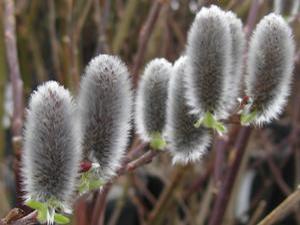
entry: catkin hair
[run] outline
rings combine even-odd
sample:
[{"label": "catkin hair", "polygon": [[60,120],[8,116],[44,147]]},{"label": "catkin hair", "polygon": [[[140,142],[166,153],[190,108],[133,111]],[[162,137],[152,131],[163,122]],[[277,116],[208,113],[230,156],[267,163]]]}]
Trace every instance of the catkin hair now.
[{"label": "catkin hair", "polygon": [[141,138],[145,141],[149,141],[152,134],[157,133],[163,134],[164,132],[166,121],[166,109],[169,79],[171,75],[172,67],[171,63],[166,60],[162,58],[160,59],[155,59],[148,63],[145,70],[140,82],[137,92],[135,112],[135,120],[136,128],[137,132]]},{"label": "catkin hair", "polygon": [[218,118],[226,117],[225,103],[226,80],[228,77],[231,70],[231,40],[230,29],[226,19],[225,12],[215,6],[208,8],[202,8],[197,14],[188,34],[187,57],[187,66],[188,70],[185,79],[187,87],[186,96],[188,104],[192,107],[191,113],[199,114],[209,112],[213,113]]},{"label": "catkin hair", "polygon": [[78,174],[80,155],[80,147],[78,134],[75,126],[74,113],[75,107],[70,93],[56,82],[50,81],[38,87],[36,91],[31,95],[25,123],[24,142],[24,149],[22,161],[22,174],[24,182],[24,189],[26,193],[25,200],[32,199],[43,202],[53,199],[67,204],[72,196],[75,186],[75,181]]},{"label": "catkin hair", "polygon": [[260,21],[255,30],[250,42],[247,67],[246,86],[246,94],[254,99],[252,108],[257,111],[257,116],[254,122],[257,124],[268,122],[277,117],[282,110],[286,102],[287,97],[289,94],[291,79],[292,79],[294,50],[295,48],[291,30],[290,28],[281,16],[272,13],[266,16]]},{"label": "catkin hair", "polygon": [[84,154],[92,160],[98,162],[100,166],[99,173],[100,178],[107,179],[114,175],[116,171],[120,166],[122,158],[126,150],[129,134],[132,109],[132,96],[131,83],[126,65],[117,57],[106,55],[99,55],[90,61],[82,78],[78,102],[79,106],[79,116],[81,131],[83,137],[82,144]]},{"label": "catkin hair", "polygon": [[185,98],[183,94],[186,90],[184,83],[184,78],[186,75],[186,67],[187,59],[185,55],[176,61],[173,70],[173,74],[170,81],[169,88],[169,97],[167,111],[167,129],[166,135],[169,146],[168,148],[173,156],[173,163],[182,163],[184,164],[190,161],[194,161],[198,160],[203,156],[210,144],[211,140],[211,135],[209,130],[203,127],[195,128],[194,123],[198,117],[189,113],[190,109],[186,103]]},{"label": "catkin hair", "polygon": [[228,112],[232,111],[237,102],[239,95],[242,83],[243,62],[244,56],[243,58],[245,46],[245,35],[243,31],[243,26],[241,21],[234,13],[230,12],[226,12],[226,18],[228,22],[230,30],[231,40],[231,55],[232,61],[231,59],[232,66],[226,82],[225,104],[227,107]]}]

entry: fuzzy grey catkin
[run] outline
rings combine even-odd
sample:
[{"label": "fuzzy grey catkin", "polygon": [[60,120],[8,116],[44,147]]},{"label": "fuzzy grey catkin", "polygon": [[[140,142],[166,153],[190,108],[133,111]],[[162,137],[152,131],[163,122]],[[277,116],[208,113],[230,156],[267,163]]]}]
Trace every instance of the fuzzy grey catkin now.
[{"label": "fuzzy grey catkin", "polygon": [[168,95],[169,97],[167,111],[167,120],[166,133],[167,139],[169,146],[169,150],[173,156],[173,163],[181,163],[185,164],[190,161],[194,161],[198,160],[202,157],[209,146],[211,141],[211,134],[209,130],[203,127],[195,128],[194,123],[197,119],[197,117],[189,113],[190,109],[186,103],[185,96],[182,94],[186,91],[184,83],[184,78],[186,75],[186,58],[185,56],[178,59],[175,63],[173,69],[173,74],[170,81],[169,86],[169,91]]},{"label": "fuzzy grey catkin", "polygon": [[99,55],[90,61],[85,70],[85,73],[82,79],[78,102],[79,106],[79,115],[81,127],[83,151],[92,161],[96,160],[99,164],[99,175],[101,179],[108,179],[115,174],[116,170],[121,166],[121,161],[126,150],[129,134],[132,109],[132,94],[131,83],[128,70],[126,66],[118,57],[106,55]]},{"label": "fuzzy grey catkin", "polygon": [[250,42],[248,57],[246,83],[246,94],[253,99],[252,110],[257,110],[257,115],[254,121],[257,124],[268,122],[277,117],[282,110],[286,102],[287,96],[289,95],[290,85],[293,69],[293,59],[295,48],[291,29],[281,16],[272,13],[266,16],[260,21],[255,30]]},{"label": "fuzzy grey catkin", "polygon": [[226,19],[225,12],[215,6],[208,8],[202,8],[197,14],[188,34],[187,57],[187,66],[188,70],[185,79],[188,88],[186,94],[187,101],[192,109],[191,113],[196,113],[201,115],[202,113],[211,112],[218,118],[226,117],[226,113],[224,104],[226,87],[226,80],[231,70],[231,40],[230,29]]},{"label": "fuzzy grey catkin", "polygon": [[242,83],[241,84],[242,79],[243,65],[243,58],[245,47],[245,35],[243,31],[243,26],[241,21],[235,14],[231,12],[226,12],[226,18],[228,22],[230,30],[231,38],[231,52],[232,64],[230,72],[228,78],[226,82],[226,93],[225,103],[224,103],[227,107],[229,113],[237,103],[237,99],[239,95]]},{"label": "fuzzy grey catkin", "polygon": [[56,82],[49,81],[39,87],[31,96],[25,124],[24,141],[24,149],[22,161],[22,174],[24,182],[24,189],[26,193],[25,200],[33,199],[34,200],[44,202],[55,199],[63,204],[68,204],[75,188],[75,183],[79,168],[80,152],[80,145],[77,131],[75,126],[74,113],[75,107],[70,93]]},{"label": "fuzzy grey catkin", "polygon": [[135,112],[135,120],[136,128],[137,132],[141,138],[145,141],[150,141],[152,134],[156,133],[163,134],[166,122],[166,109],[168,90],[168,84],[169,80],[172,70],[172,65],[166,59],[160,58],[162,59],[155,59],[148,63],[145,70],[140,82],[137,92]]}]

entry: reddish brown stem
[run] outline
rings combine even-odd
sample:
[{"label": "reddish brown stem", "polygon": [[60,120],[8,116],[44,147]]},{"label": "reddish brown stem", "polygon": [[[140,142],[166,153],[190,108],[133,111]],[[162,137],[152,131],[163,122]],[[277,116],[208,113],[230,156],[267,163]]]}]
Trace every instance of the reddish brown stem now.
[{"label": "reddish brown stem", "polygon": [[235,155],[234,159],[232,163],[229,167],[225,177],[224,182],[221,187],[219,195],[216,198],[215,204],[214,204],[212,213],[210,218],[209,225],[220,225],[223,219],[224,214],[231,194],[232,189],[236,179],[245,151],[248,140],[251,132],[251,128],[249,127],[243,127],[241,129],[234,146]]},{"label": "reddish brown stem", "polygon": [[93,212],[92,223],[90,224],[95,225],[103,225],[104,223],[104,217],[106,205],[106,202],[107,196],[111,187],[112,183],[108,182],[103,188],[98,195],[98,199],[97,199],[95,207]]},{"label": "reddish brown stem", "polygon": [[249,39],[254,28],[256,23],[257,16],[259,9],[263,2],[263,1],[258,0],[254,0],[251,6],[250,11],[248,15],[247,22],[244,28],[244,30],[246,34],[247,39]]},{"label": "reddish brown stem", "polygon": [[160,221],[162,217],[161,217],[164,211],[164,208],[167,207],[167,206],[172,198],[172,194],[173,194],[176,188],[180,183],[181,179],[183,176],[186,169],[186,167],[179,167],[174,173],[168,185],[163,191],[158,200],[157,203],[152,211],[149,216],[148,220],[148,224],[158,224]]},{"label": "reddish brown stem", "polygon": [[228,138],[222,137],[220,137],[216,142],[215,153],[215,157],[214,174],[214,180],[215,186],[217,189],[218,190],[221,184],[223,175],[225,158],[225,150],[228,142]]},{"label": "reddish brown stem", "polygon": [[[106,184],[98,195],[93,213],[92,221],[91,225],[102,225],[103,223],[103,212],[105,209],[106,198],[109,191],[115,179],[120,176],[126,173],[127,172],[131,172],[137,168],[146,164],[150,163],[155,156],[159,154],[159,151],[154,150],[150,150],[144,154],[139,158],[130,162],[129,163],[125,161],[125,163],[117,172],[117,176]],[[136,147],[140,149],[140,146]]]},{"label": "reddish brown stem", "polygon": [[[11,210],[5,218],[0,220],[0,225],[33,225],[37,224],[37,212],[35,211],[23,217],[23,215],[24,211],[16,208],[15,208]],[[23,218],[20,218],[21,217]]]},{"label": "reddish brown stem", "polygon": [[147,152],[139,158],[129,163],[128,164],[126,167],[126,171],[130,172],[143,165],[150,163],[155,156],[159,154],[159,151],[157,150],[150,150]]}]

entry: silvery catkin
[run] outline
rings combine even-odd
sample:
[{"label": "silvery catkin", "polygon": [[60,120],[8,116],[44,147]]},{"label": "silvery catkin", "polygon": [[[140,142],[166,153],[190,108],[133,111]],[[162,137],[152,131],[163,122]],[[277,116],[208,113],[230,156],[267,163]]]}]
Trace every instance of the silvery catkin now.
[{"label": "silvery catkin", "polygon": [[79,138],[75,127],[74,112],[75,107],[70,93],[56,82],[50,81],[38,87],[36,91],[32,94],[30,99],[26,117],[24,137],[24,149],[22,161],[22,174],[24,182],[24,189],[26,193],[25,201],[32,199],[36,201],[45,202],[53,200],[60,202],[62,204],[67,204],[72,196],[75,186],[75,181],[78,174],[80,155],[80,149]]},{"label": "silvery catkin", "polygon": [[237,98],[239,97],[240,89],[242,84],[241,82],[242,78],[243,66],[243,57],[245,46],[245,35],[243,31],[243,26],[241,21],[235,14],[231,12],[226,12],[226,18],[228,22],[230,30],[231,38],[231,52],[232,64],[230,72],[228,78],[226,82],[226,90],[225,95],[226,93],[225,104],[229,112],[233,110],[233,108],[237,102]]},{"label": "silvery catkin", "polygon": [[226,17],[225,12],[215,6],[208,8],[202,8],[197,14],[188,34],[187,57],[187,66],[188,70],[185,79],[187,86],[186,96],[188,104],[192,107],[191,113],[196,113],[200,115],[210,111],[218,119],[226,117],[226,112],[224,102],[225,99],[226,81],[231,71],[230,66],[231,68],[231,40],[230,29]]},{"label": "silvery catkin", "polygon": [[253,122],[257,124],[261,124],[269,121],[277,117],[284,107],[290,88],[290,83],[292,78],[294,49],[295,48],[291,29],[281,16],[272,13],[266,16],[260,21],[255,30],[250,42],[248,57],[246,83],[246,94],[253,99],[253,103],[251,111],[256,111],[256,116]]},{"label": "silvery catkin", "polygon": [[108,179],[115,174],[116,170],[120,167],[121,161],[126,149],[129,136],[130,124],[132,109],[132,96],[131,83],[128,70],[126,66],[118,57],[106,55],[99,55],[90,61],[85,70],[85,73],[82,79],[81,84],[78,103],[79,107],[79,114],[81,131],[83,138],[82,142],[84,154],[93,161],[96,160],[100,167],[98,171],[101,179]]},{"label": "silvery catkin", "polygon": [[210,144],[211,139],[211,135],[209,130],[203,127],[198,128],[194,127],[194,123],[197,117],[189,113],[190,110],[186,103],[185,98],[183,94],[185,91],[184,78],[186,75],[186,58],[185,56],[178,59],[175,63],[173,70],[173,74],[170,80],[168,97],[169,96],[167,108],[167,124],[166,133],[167,139],[169,146],[169,150],[173,156],[173,162],[183,163],[184,164],[190,161],[195,161],[201,158]]},{"label": "silvery catkin", "polygon": [[150,141],[153,134],[158,133],[163,136],[163,134],[166,122],[166,109],[169,79],[171,74],[172,69],[172,65],[166,59],[160,58],[162,59],[155,59],[148,63],[145,70],[140,82],[137,92],[135,114],[135,120],[136,128],[137,132],[141,138],[145,141]]}]

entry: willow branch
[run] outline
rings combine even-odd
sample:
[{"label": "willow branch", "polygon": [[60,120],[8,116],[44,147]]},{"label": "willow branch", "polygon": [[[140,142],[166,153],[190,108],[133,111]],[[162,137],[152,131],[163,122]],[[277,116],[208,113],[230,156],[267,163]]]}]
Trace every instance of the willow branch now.
[{"label": "willow branch", "polygon": [[[8,64],[10,80],[12,84],[13,98],[13,114],[12,121],[13,143],[15,140],[19,140],[22,134],[23,118],[24,107],[23,102],[23,82],[21,78],[17,51],[16,40],[15,10],[14,4],[14,0],[4,0],[4,16],[3,20],[4,24],[5,42],[6,48],[6,56]],[[16,157],[14,168],[15,178],[16,184],[17,202],[17,206],[22,206],[21,190],[20,189],[21,184],[19,159],[20,157],[20,148],[14,148]],[[20,146],[14,143],[14,146]]]},{"label": "willow branch", "polygon": [[12,84],[13,96],[13,104],[14,110],[13,108],[12,128],[14,136],[21,136],[22,132],[23,116],[23,112],[24,108],[23,103],[23,82],[21,78],[18,57],[16,42],[16,31],[15,18],[14,13],[15,15],[14,0],[4,0],[4,19],[3,17],[4,25],[5,38],[6,50],[6,54],[9,70],[9,76]]},{"label": "willow branch", "polygon": [[174,173],[169,184],[168,185],[163,191],[158,200],[154,208],[150,214],[148,220],[147,224],[159,224],[161,221],[162,217],[164,214],[167,207],[172,199],[172,195],[176,189],[180,182],[186,170],[185,166],[177,168],[177,169]]},{"label": "willow branch", "polygon": [[239,135],[238,136],[234,147],[235,155],[234,159],[229,167],[226,175],[223,182],[224,182],[221,187],[219,195],[217,197],[213,207],[212,213],[210,218],[209,225],[218,225],[222,222],[225,212],[231,193],[234,184],[237,176],[242,159],[244,155],[247,143],[251,132],[251,128],[249,127],[243,127],[240,131]]},{"label": "willow branch", "polygon": [[52,54],[51,54],[54,68],[55,72],[55,75],[59,81],[59,82],[64,83],[66,82],[66,78],[63,75],[61,71],[61,67],[59,59],[59,54],[60,44],[57,38],[56,26],[55,25],[56,15],[55,6],[55,2],[54,0],[50,0],[48,1],[49,13],[49,19],[48,17],[49,23],[49,30],[50,38],[51,50]]},{"label": "willow branch", "polygon": [[138,82],[138,74],[143,62],[145,54],[147,49],[147,45],[148,43],[155,24],[158,18],[163,2],[162,0],[156,0],[153,4],[151,8],[146,21],[141,30],[139,34],[138,45],[138,49],[134,59],[134,63],[132,71],[133,75],[133,86],[136,87]]},{"label": "willow branch", "polygon": [[298,187],[297,190],[290,195],[279,205],[258,224],[259,225],[271,225],[283,218],[288,214],[292,212],[298,205],[300,201],[300,190]]},{"label": "willow branch", "polygon": [[[159,154],[159,151],[150,149],[150,150],[145,153],[137,159],[133,160],[129,162],[128,159],[125,159],[124,163],[120,169],[117,172],[115,177],[104,185],[103,189],[99,192],[94,210],[93,209],[92,225],[102,225],[103,223],[103,213],[105,209],[106,201],[107,196],[110,189],[115,180],[122,175],[128,173],[126,172],[131,172],[139,167],[140,167],[151,162],[153,158]],[[143,144],[139,146],[137,146],[137,149],[141,150],[141,146],[148,146]],[[135,151],[134,148],[133,151]]]},{"label": "willow branch", "polygon": [[0,225],[33,225],[37,224],[37,212],[35,211],[25,216],[24,215],[24,211],[17,208],[14,208],[7,214],[5,218],[0,220]]}]

